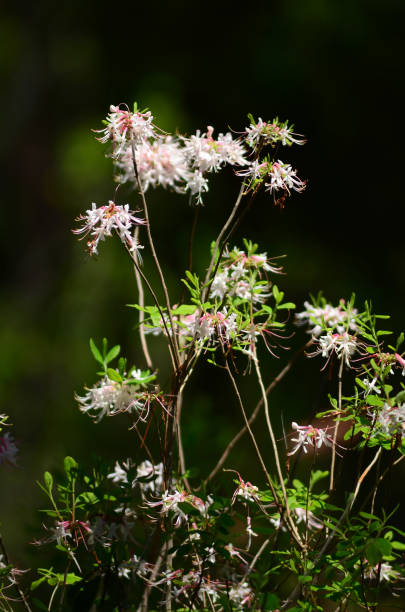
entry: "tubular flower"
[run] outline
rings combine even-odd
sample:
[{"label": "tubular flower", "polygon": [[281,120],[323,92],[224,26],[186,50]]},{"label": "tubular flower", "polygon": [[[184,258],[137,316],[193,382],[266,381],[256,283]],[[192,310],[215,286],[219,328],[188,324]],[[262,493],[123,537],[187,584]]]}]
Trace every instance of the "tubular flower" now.
[{"label": "tubular flower", "polygon": [[113,157],[118,157],[124,152],[127,145],[132,139],[138,144],[144,142],[148,139],[154,136],[154,129],[152,124],[153,118],[149,111],[143,112],[135,112],[133,113],[128,110],[122,109],[118,106],[110,105],[110,112],[105,120],[106,127],[102,130],[95,130],[102,135],[97,139],[103,143],[111,141],[114,148]]},{"label": "tubular flower", "polygon": [[315,428],[311,425],[305,426],[299,426],[296,422],[292,422],[292,428],[297,431],[298,437],[296,438],[292,438],[292,441],[296,443],[292,451],[287,454],[292,455],[302,448],[305,454],[308,452],[307,447],[311,447],[315,450],[321,448],[322,444],[330,448],[333,444],[332,438],[327,433],[326,429]]},{"label": "tubular flower", "polygon": [[120,183],[131,182],[136,186],[138,177],[145,192],[150,187],[154,188],[158,186],[165,188],[170,188],[180,193],[184,193],[187,185],[192,179],[193,175],[189,168],[185,153],[179,142],[169,135],[165,138],[156,138],[153,142],[145,141],[135,149],[136,176],[133,163],[133,153],[129,147],[116,165],[120,172],[117,178]]},{"label": "tubular flower", "polygon": [[283,146],[290,146],[293,144],[303,145],[307,141],[298,134],[294,134],[292,126],[288,127],[288,122],[280,122],[277,118],[270,122],[264,122],[260,117],[257,122],[250,116],[251,122],[250,126],[246,128],[245,135],[246,141],[251,148],[256,148],[260,141],[267,145],[273,145],[280,142]]},{"label": "tubular flower", "polygon": [[272,164],[268,177],[271,181],[266,183],[265,182],[266,190],[272,193],[280,189],[290,193],[290,189],[301,192],[305,189],[306,183],[298,178],[295,170],[292,169],[291,165],[283,163],[283,162],[279,160]]},{"label": "tubular flower", "polygon": [[401,404],[402,405],[392,407],[387,403],[385,403],[383,408],[379,413],[375,424],[376,426],[372,435],[376,435],[380,433],[386,436],[390,436],[391,437],[397,434],[405,437],[405,403]]},{"label": "tubular flower", "polygon": [[216,141],[213,137],[214,128],[208,125],[206,133],[201,134],[200,130],[197,130],[196,134],[187,139],[183,137],[185,153],[191,167],[198,170],[202,173],[208,172],[217,171],[225,164],[236,165],[248,165],[249,162],[245,159],[246,150],[243,145],[237,140],[233,140],[232,136],[229,132],[225,134],[220,133]]},{"label": "tubular flower", "polygon": [[358,350],[360,345],[357,341],[356,337],[351,335],[346,332],[342,334],[333,334],[329,332],[329,333],[320,337],[318,341],[319,348],[309,355],[311,357],[321,354],[329,360],[332,354],[335,352],[339,359],[344,359],[347,367],[350,367],[350,357]]},{"label": "tubular flower", "polygon": [[144,404],[138,398],[139,394],[131,388],[131,386],[113,381],[106,376],[91,388],[87,389],[87,393],[82,397],[76,395],[75,397],[79,404],[80,411],[87,414],[97,422],[106,416],[112,416],[121,412],[138,412],[144,410]]},{"label": "tubular flower", "polygon": [[358,313],[357,309],[345,310],[343,307],[344,302],[342,299],[339,306],[335,307],[328,303],[321,306],[316,306],[306,301],[304,303],[305,311],[295,314],[297,325],[306,324],[312,327],[307,331],[315,336],[319,336],[325,327],[335,329],[341,335],[348,329],[355,331],[357,330],[357,325],[354,318]]},{"label": "tubular flower", "polygon": [[79,216],[77,220],[84,222],[82,227],[72,231],[76,234],[83,234],[83,237],[89,234],[94,238],[87,243],[90,255],[98,254],[98,243],[108,237],[112,236],[113,231],[117,233],[122,242],[132,253],[142,247],[136,243],[131,233],[132,225],[140,225],[146,222],[142,219],[134,216],[133,211],[129,210],[129,205],[116,205],[113,201],[109,201],[108,206],[97,207],[96,203],[92,203],[92,208],[87,210],[85,215]]}]

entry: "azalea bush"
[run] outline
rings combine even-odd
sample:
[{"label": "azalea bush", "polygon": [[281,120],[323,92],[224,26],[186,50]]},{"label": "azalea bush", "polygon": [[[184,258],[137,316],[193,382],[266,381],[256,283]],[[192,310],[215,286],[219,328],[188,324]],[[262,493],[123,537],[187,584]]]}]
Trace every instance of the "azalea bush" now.
[{"label": "azalea bush", "polygon": [[[88,254],[102,259],[102,242],[114,238],[122,243],[137,290],[138,301],[132,308],[143,359],[135,364],[112,342],[89,339],[95,363],[94,385],[76,391],[77,408],[96,423],[115,417],[130,425],[138,457],[120,457],[112,466],[101,456],[95,463],[82,465],[69,456],[64,459],[62,476],[46,472],[40,482],[47,504],[42,536],[34,545],[55,548],[55,566],[33,568],[27,575],[12,565],[1,539],[0,594],[3,610],[13,609],[14,601],[28,610],[212,610],[378,610],[387,600],[399,598],[403,589],[405,536],[398,526],[398,507],[380,503],[380,488],[405,455],[405,360],[400,350],[404,337],[380,328],[387,317],[373,313],[372,304],[356,305],[353,296],[331,305],[320,293],[298,308],[286,298],[281,286],[284,272],[278,256],[246,238],[236,245],[232,239],[246,215],[255,215],[255,198],[262,191],[274,206],[272,215],[287,205],[287,197],[306,188],[294,168],[280,159],[291,146],[306,142],[287,121],[249,118],[249,125],[242,131],[215,135],[213,126],[191,136],[170,135],[158,128],[150,111],[112,105],[102,128],[95,133],[113,164],[115,181],[134,190],[130,203],[119,201],[120,189],[107,204],[94,204],[78,218],[74,233],[87,243]],[[192,390],[196,368],[202,360],[219,369],[242,428],[203,474],[184,452],[182,414],[193,411]],[[169,288],[150,220],[147,194],[154,188],[167,188],[185,197],[195,213],[190,235],[187,269],[180,272],[177,286]],[[305,357],[313,358],[313,377],[327,371],[330,391],[327,409],[316,415],[301,414],[299,423],[289,418],[282,439],[277,438],[280,407],[271,402],[271,392]],[[206,264],[201,270],[193,266],[193,246],[198,237],[198,215],[205,215],[204,198],[210,187],[210,176],[227,166],[232,168],[239,189],[235,201],[224,205],[229,216],[211,244],[206,244]],[[257,466],[253,483],[235,469],[234,450],[242,436],[249,438],[252,465]],[[15,463],[17,450],[10,432],[0,432],[0,463]],[[156,336],[164,339],[170,371],[169,380],[162,379],[156,365]],[[262,358],[266,353],[281,363],[278,375],[269,377]],[[255,381],[260,400],[246,394],[241,383],[247,376]],[[291,336],[301,337],[301,348],[288,354]],[[144,259],[152,262],[157,271],[153,279],[145,273]],[[266,445],[257,436],[258,427],[266,431]],[[4,431],[8,420],[2,414],[0,424]]]}]

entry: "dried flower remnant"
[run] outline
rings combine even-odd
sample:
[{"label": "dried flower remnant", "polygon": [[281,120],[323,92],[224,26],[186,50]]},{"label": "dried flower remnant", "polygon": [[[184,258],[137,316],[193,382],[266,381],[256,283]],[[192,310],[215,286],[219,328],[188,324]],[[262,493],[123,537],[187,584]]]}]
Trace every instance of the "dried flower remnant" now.
[{"label": "dried flower remnant", "polygon": [[7,432],[2,436],[0,436],[0,464],[8,463],[14,466],[16,465],[16,458],[18,451],[18,449],[11,434]]},{"label": "dried flower remnant", "polygon": [[142,225],[146,222],[142,219],[134,216],[134,211],[129,210],[129,205],[117,205],[110,200],[108,206],[97,207],[96,203],[92,203],[92,208],[87,210],[85,215],[79,216],[77,220],[84,222],[82,227],[73,231],[76,235],[83,234],[84,237],[90,234],[93,238],[87,242],[90,255],[98,254],[98,245],[100,241],[104,241],[106,237],[111,237],[113,232],[117,234],[124,245],[137,257],[136,251],[142,247],[136,242],[131,232],[133,227],[137,225]]}]

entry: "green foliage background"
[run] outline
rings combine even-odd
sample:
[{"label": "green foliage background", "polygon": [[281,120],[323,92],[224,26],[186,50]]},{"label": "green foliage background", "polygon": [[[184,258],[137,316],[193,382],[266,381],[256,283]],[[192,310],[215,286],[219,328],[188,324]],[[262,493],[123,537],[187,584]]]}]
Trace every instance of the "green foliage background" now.
[{"label": "green foliage background", "polygon": [[[97,261],[88,259],[83,245],[70,233],[75,218],[94,201],[101,204],[113,196],[111,165],[90,130],[98,128],[111,103],[138,101],[151,109],[160,128],[190,133],[214,124],[217,131],[245,129],[248,111],[265,119],[278,115],[291,120],[308,139],[307,146],[287,152],[292,163],[309,182],[305,194],[292,196],[283,212],[273,208],[270,197],[261,196],[235,239],[235,245],[246,235],[271,255],[288,254],[281,284],[288,298],[300,305],[309,293],[321,288],[332,302],[356,290],[359,301],[370,297],[377,311],[393,314],[392,329],[401,331],[403,307],[402,131],[403,55],[402,36],[404,4],[398,0],[375,1],[317,0],[264,3],[238,9],[232,3],[193,5],[178,1],[169,5],[80,3],[76,0],[60,5],[44,0],[29,6],[23,14],[16,4],[4,10],[0,23],[1,56],[0,75],[7,92],[2,105],[3,126],[0,150],[5,172],[2,183],[2,286],[0,343],[2,412],[9,412],[21,451],[18,470],[0,469],[0,522],[13,556],[28,565],[36,552],[25,542],[39,532],[41,517],[32,509],[40,507],[43,499],[34,482],[45,470],[60,465],[65,454],[87,461],[93,452],[112,460],[138,455],[138,442],[124,420],[114,419],[96,426],[76,409],[72,394],[93,383],[95,366],[88,348],[88,337],[120,343],[130,359],[142,365],[133,311],[124,306],[137,300],[131,268],[115,242],[103,244]],[[218,369],[200,366],[197,383],[184,404],[185,453],[205,476],[242,420]],[[180,294],[179,275],[183,273],[192,211],[184,198],[160,190],[150,195],[153,232],[170,281],[173,302]],[[294,372],[271,398],[274,412],[283,410],[287,429],[292,419],[305,421],[320,408],[319,361],[303,362],[300,377]],[[214,178],[199,223],[199,235],[195,248],[195,268],[201,273],[207,261],[208,247],[226,216],[238,189],[231,171]],[[233,459],[233,465],[254,480],[256,472],[249,442],[244,440]],[[267,358],[265,372],[267,382],[287,360],[283,352],[279,363]],[[162,381],[167,374],[163,343],[155,341]],[[135,198],[121,190],[119,197],[135,206]],[[145,248],[145,270],[154,274]],[[304,342],[302,333],[290,341],[293,346]],[[249,407],[258,400],[254,390]],[[275,421],[281,433],[281,418]],[[248,379],[243,386],[249,395]]]}]

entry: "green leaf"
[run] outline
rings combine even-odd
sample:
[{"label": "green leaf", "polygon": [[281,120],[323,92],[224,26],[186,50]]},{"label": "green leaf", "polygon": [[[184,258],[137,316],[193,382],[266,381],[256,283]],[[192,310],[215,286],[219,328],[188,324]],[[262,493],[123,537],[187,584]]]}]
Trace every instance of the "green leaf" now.
[{"label": "green leaf", "polygon": [[82,580],[82,578],[78,576],[73,573],[68,573],[66,577],[66,584],[73,584]]},{"label": "green leaf", "polygon": [[395,398],[395,402],[397,405],[405,401],[405,390],[402,390],[397,394]]},{"label": "green leaf", "polygon": [[107,375],[110,380],[120,383],[122,383],[122,379],[123,380],[121,376],[117,371],[112,368],[108,368],[107,371]]},{"label": "green leaf", "polygon": [[369,405],[379,407],[383,407],[384,405],[384,401],[378,397],[373,395],[368,395],[366,400]]},{"label": "green leaf", "polygon": [[95,360],[101,364],[102,365],[104,365],[104,362],[101,354],[99,350],[95,344],[92,338],[90,338],[89,342],[91,351]]},{"label": "green leaf", "polygon": [[329,471],[328,471],[317,470],[311,473],[310,481],[310,485],[309,488],[312,489],[317,482],[325,478],[329,475]]},{"label": "green leaf", "polygon": [[92,492],[82,492],[77,498],[77,502],[83,501],[88,504],[94,504],[99,502],[99,500],[97,496]]},{"label": "green leaf", "polygon": [[194,313],[197,307],[194,305],[189,305],[183,304],[172,310],[172,314],[177,315],[189,315]]},{"label": "green leaf", "polygon": [[369,541],[365,548],[365,555],[370,565],[376,565],[381,561],[383,556],[390,556],[392,548],[391,543],[387,540],[383,538],[378,538],[371,541]]},{"label": "green leaf", "polygon": [[297,306],[293,303],[291,302],[287,302],[282,304],[281,304],[276,307],[279,309],[295,309],[296,307]]},{"label": "green leaf", "polygon": [[117,345],[115,346],[109,350],[105,358],[105,363],[108,363],[117,357],[120,352],[120,347],[121,346]]},{"label": "green leaf", "polygon": [[46,488],[48,492],[51,492],[53,487],[53,478],[51,473],[47,471],[45,471],[44,476],[44,480]]},{"label": "green leaf", "polygon": [[66,456],[64,460],[64,466],[65,472],[69,475],[71,474],[72,470],[73,470],[77,471],[78,467],[79,467],[77,462],[70,456]]},{"label": "green leaf", "polygon": [[[48,607],[44,604],[37,598],[32,598],[32,602],[35,606],[35,607],[39,609],[48,611]],[[33,590],[32,587],[32,585],[31,586],[31,590]],[[33,584],[35,583],[31,583]]]},{"label": "green leaf", "polygon": [[[30,588],[31,591],[35,590],[40,584],[44,582],[47,578],[48,577],[44,576],[40,578],[39,579],[32,582]],[[47,609],[46,607],[45,609]]]},{"label": "green leaf", "polygon": [[401,542],[395,541],[394,540],[391,544],[393,549],[398,550],[404,551],[405,549],[405,544]]}]

